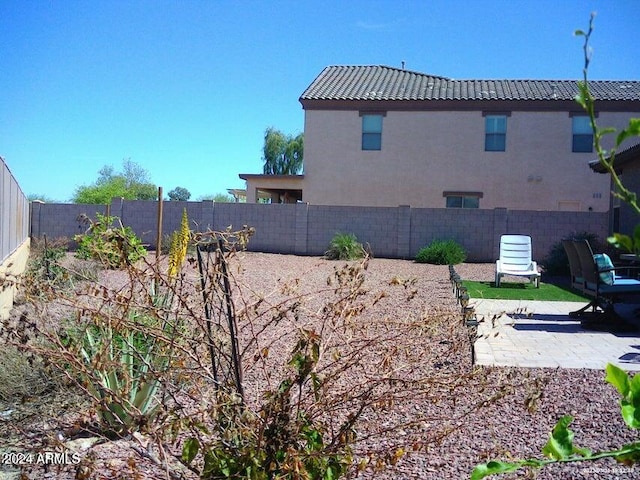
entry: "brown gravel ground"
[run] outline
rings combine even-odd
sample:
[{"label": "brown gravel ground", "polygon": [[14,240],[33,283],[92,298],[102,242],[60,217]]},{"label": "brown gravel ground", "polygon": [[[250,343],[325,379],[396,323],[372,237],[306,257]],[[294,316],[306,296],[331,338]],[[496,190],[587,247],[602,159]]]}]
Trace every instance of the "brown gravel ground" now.
[{"label": "brown gravel ground", "polygon": [[[406,453],[395,463],[378,472],[370,468],[353,476],[370,479],[466,479],[476,464],[492,459],[538,457],[552,427],[563,414],[575,416],[573,427],[576,445],[596,450],[610,449],[638,439],[636,434],[627,428],[620,417],[617,393],[604,380],[604,372],[584,369],[481,368],[472,365],[470,332],[463,324],[448,279],[448,267],[417,264],[411,261],[372,258],[369,262],[364,287],[369,299],[379,299],[360,315],[373,325],[389,325],[388,332],[394,332],[394,344],[363,354],[372,362],[365,368],[352,370],[347,385],[356,390],[360,375],[371,375],[379,357],[392,353],[390,361],[397,366],[400,379],[423,380],[422,387],[405,390],[403,381],[398,381],[394,400],[366,412],[358,426],[359,440],[355,448],[359,458],[370,459],[370,466],[379,456],[392,455],[401,447]],[[9,415],[0,417],[0,451],[53,450],[58,433],[69,436],[73,425],[92,414],[72,390],[59,386],[49,391],[36,391],[37,378],[34,382],[34,396],[0,400],[0,413],[12,410]],[[345,263],[318,258],[243,252],[241,262],[232,266],[239,282],[250,287],[244,298],[261,295],[274,303],[286,293],[326,291],[328,277]],[[5,461],[0,467],[0,478],[166,478],[163,470],[133,449],[136,442],[131,440],[104,441],[83,450],[81,466],[72,465],[60,466],[24,465],[21,470]],[[570,464],[548,467],[538,472],[523,471],[499,478],[578,479],[623,479],[640,478],[640,467],[626,468],[605,460],[591,464]],[[493,278],[493,264],[462,264],[456,269],[464,279],[489,280]],[[245,377],[248,401],[258,398],[258,373],[249,366]],[[123,282],[122,273],[102,271],[100,281],[105,284]],[[307,312],[316,311],[325,300],[322,295],[308,298]],[[273,358],[282,360],[287,351],[275,341]],[[14,311],[14,319],[29,307],[19,304]],[[92,464],[91,473],[83,476],[82,465]],[[287,335],[288,324],[273,336]]]}]

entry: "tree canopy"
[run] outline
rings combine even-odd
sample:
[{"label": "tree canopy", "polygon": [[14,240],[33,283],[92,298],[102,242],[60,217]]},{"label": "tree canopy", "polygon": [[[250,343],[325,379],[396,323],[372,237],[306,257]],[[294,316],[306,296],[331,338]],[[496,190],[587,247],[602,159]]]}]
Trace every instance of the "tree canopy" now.
[{"label": "tree canopy", "polygon": [[56,200],[44,194],[34,193],[27,195],[27,200],[31,202],[32,201],[40,201],[46,203],[60,203]]},{"label": "tree canopy", "polygon": [[171,201],[187,201],[191,197],[191,193],[187,189],[183,187],[178,186],[172,190],[168,192],[168,196]]},{"label": "tree canopy", "polygon": [[125,159],[123,163],[123,168],[121,172],[116,172],[113,166],[107,165],[98,170],[98,179],[90,185],[82,185],[76,188],[72,201],[76,203],[99,204],[106,204],[111,202],[112,198],[123,198],[129,200],[152,200],[157,198],[157,186],[151,183],[148,171],[129,159]]},{"label": "tree canopy", "polygon": [[225,193],[218,193],[214,194],[209,194],[198,197],[198,201],[213,201],[217,203],[232,203],[235,201],[232,196]]},{"label": "tree canopy", "polygon": [[272,127],[268,127],[265,132],[263,152],[263,158],[264,164],[263,173],[270,175],[293,175],[301,173],[303,164],[304,137],[302,133],[294,137],[293,135],[287,135]]}]

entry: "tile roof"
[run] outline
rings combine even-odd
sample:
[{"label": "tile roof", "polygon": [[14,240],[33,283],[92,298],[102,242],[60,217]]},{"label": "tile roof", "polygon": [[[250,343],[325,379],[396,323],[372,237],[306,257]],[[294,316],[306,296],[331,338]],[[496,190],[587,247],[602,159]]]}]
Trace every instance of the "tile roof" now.
[{"label": "tile roof", "polygon": [[[573,100],[577,92],[577,80],[458,80],[385,66],[327,66],[300,96],[300,101],[311,100],[397,100],[401,101],[422,100]],[[591,93],[596,100],[640,101],[640,81],[589,81]]]}]

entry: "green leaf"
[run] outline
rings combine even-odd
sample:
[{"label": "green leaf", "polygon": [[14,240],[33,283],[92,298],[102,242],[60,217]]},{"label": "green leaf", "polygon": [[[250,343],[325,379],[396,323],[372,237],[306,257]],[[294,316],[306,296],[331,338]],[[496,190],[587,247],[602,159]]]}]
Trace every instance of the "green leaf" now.
[{"label": "green leaf", "polygon": [[635,405],[640,407],[640,374],[636,374],[630,379],[629,386],[630,387],[629,398]]},{"label": "green leaf", "polygon": [[495,474],[505,473],[512,472],[520,468],[521,465],[517,463],[511,463],[495,461],[490,461],[489,463],[477,465],[473,470],[470,477],[471,480],[480,480],[488,476]]},{"label": "green leaf", "polygon": [[316,451],[321,450],[324,445],[321,433],[315,429],[311,429],[304,434],[307,440],[309,450]]},{"label": "green leaf", "polygon": [[574,101],[579,104],[582,108],[586,110],[586,102],[585,98],[582,94],[578,94],[574,96]]},{"label": "green leaf", "polygon": [[568,427],[574,418],[565,414],[557,423],[553,430],[547,443],[543,448],[542,452],[545,455],[556,460],[565,459],[569,457],[574,453],[573,440],[574,434]]},{"label": "green leaf", "polygon": [[618,249],[622,249],[629,252],[633,252],[633,240],[629,236],[622,234],[618,233],[614,233],[613,236],[608,238],[607,241]]},{"label": "green leaf", "polygon": [[333,468],[330,466],[328,466],[326,471],[325,474],[325,480],[333,480],[338,477],[334,474]]},{"label": "green leaf", "polygon": [[608,363],[606,366],[606,376],[605,380],[609,383],[616,388],[621,395],[626,398],[630,390],[630,383],[628,374],[620,368],[614,364]]},{"label": "green leaf", "polygon": [[640,428],[640,422],[638,418],[637,418],[640,413],[636,407],[632,403],[627,400],[621,400],[621,414],[626,424],[631,428],[636,429]]},{"label": "green leaf", "polygon": [[623,447],[618,450],[618,452],[624,452],[614,457],[618,462],[628,465],[632,463],[636,463],[640,462],[640,442],[635,442],[633,443],[624,445]]},{"label": "green leaf", "polygon": [[195,458],[198,453],[198,450],[200,450],[200,443],[197,438],[187,438],[182,448],[182,460],[187,463],[191,463],[191,461]]},{"label": "green leaf", "polygon": [[310,376],[312,383],[312,387],[314,395],[315,400],[319,402],[320,396],[320,391],[322,384],[322,382],[320,378],[316,372],[312,372],[311,371]]},{"label": "green leaf", "polygon": [[633,118],[629,120],[628,127],[620,131],[617,137],[616,141],[616,145],[620,145],[623,141],[630,137],[636,136],[640,136],[640,118]]},{"label": "green leaf", "polygon": [[574,31],[574,36],[586,36],[586,34],[583,30],[579,29],[578,29]]}]

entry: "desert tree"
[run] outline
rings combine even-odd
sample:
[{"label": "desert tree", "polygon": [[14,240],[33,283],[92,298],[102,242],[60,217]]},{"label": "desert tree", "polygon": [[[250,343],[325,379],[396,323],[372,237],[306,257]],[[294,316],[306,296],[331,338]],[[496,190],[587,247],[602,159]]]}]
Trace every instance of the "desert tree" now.
[{"label": "desert tree", "polygon": [[272,127],[268,127],[265,132],[263,152],[263,158],[264,164],[263,173],[269,175],[293,175],[298,174],[302,171],[303,161],[304,137],[302,133],[294,137],[293,135],[287,135]]},{"label": "desert tree", "polygon": [[151,182],[149,172],[141,166],[129,159],[124,159],[122,172],[117,172],[112,165],[106,165],[98,171],[98,178],[91,184],[77,187],[72,198],[72,203],[101,204],[110,203],[112,198],[118,197],[130,200],[154,200],[157,195],[157,186]]},{"label": "desert tree", "polygon": [[187,201],[191,197],[191,193],[187,189],[183,187],[178,186],[172,190],[168,192],[168,196],[171,201]]}]

